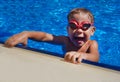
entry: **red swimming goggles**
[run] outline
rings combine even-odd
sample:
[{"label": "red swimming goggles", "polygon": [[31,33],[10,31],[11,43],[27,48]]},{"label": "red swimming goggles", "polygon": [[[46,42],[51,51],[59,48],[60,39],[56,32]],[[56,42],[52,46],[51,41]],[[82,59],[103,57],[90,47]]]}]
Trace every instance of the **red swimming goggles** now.
[{"label": "red swimming goggles", "polygon": [[73,30],[78,29],[82,29],[84,31],[88,30],[93,24],[88,22],[89,21],[84,21],[80,23],[79,23],[75,20],[73,19],[69,21],[69,27]]}]

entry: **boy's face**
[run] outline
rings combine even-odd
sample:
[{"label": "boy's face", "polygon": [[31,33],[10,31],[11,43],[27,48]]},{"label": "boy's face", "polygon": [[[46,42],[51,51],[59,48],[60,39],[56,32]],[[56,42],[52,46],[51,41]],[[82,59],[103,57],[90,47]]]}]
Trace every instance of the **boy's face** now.
[{"label": "boy's face", "polygon": [[73,15],[74,19],[71,19],[69,22],[68,30],[68,34],[70,39],[73,43],[75,46],[80,47],[85,44],[85,42],[89,40],[91,36],[92,34],[93,36],[93,34],[95,30],[95,29],[92,25],[91,21],[88,16],[89,15],[79,14],[75,14]]}]

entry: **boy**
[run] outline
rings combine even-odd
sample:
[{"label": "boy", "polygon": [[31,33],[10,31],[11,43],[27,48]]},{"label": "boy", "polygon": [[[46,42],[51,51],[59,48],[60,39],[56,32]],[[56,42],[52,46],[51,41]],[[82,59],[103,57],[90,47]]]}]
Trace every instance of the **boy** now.
[{"label": "boy", "polygon": [[64,49],[63,50],[68,53],[66,53],[64,59],[68,62],[70,62],[76,64],[81,63],[81,62],[83,59],[95,62],[98,62],[99,58],[98,45],[96,41],[94,40],[90,40],[90,37],[94,34],[95,28],[93,25],[94,20],[93,16],[90,11],[86,10],[88,9],[80,8],[74,8],[68,15],[68,27],[67,25],[68,36],[57,36],[43,32],[35,32],[25,31],[18,34],[14,35],[5,42],[5,46],[10,47],[12,47],[16,45],[17,44],[21,43],[26,46],[28,38],[34,39],[39,41],[43,41],[53,43],[60,44],[62,45]]}]

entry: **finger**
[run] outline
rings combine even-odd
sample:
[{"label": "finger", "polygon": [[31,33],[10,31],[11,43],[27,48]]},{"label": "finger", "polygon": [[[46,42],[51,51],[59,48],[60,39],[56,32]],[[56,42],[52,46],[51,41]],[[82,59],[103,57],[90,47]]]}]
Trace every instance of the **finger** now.
[{"label": "finger", "polygon": [[82,59],[81,55],[82,54],[78,53],[74,56],[76,56],[75,59],[76,63],[81,63]]},{"label": "finger", "polygon": [[67,53],[65,57],[65,60],[69,62],[70,62],[72,55],[72,54]]},{"label": "finger", "polygon": [[79,56],[77,62],[80,63],[82,62],[82,58],[83,57]]},{"label": "finger", "polygon": [[6,41],[5,44],[6,47],[11,47],[11,43],[10,39]]},{"label": "finger", "polygon": [[77,61],[76,60],[77,56],[78,55],[74,54],[71,59],[71,63],[75,63],[76,65]]},{"label": "finger", "polygon": [[9,46],[8,42],[5,42],[4,46],[6,47],[10,47]]},{"label": "finger", "polygon": [[27,40],[23,42],[23,45],[26,46],[27,44]]},{"label": "finger", "polygon": [[14,39],[11,39],[7,41],[5,45],[8,47],[13,47],[19,42]]},{"label": "finger", "polygon": [[64,60],[67,61],[68,61],[68,54],[65,54]]},{"label": "finger", "polygon": [[65,60],[69,62],[71,58],[71,55],[69,54],[67,54]]}]

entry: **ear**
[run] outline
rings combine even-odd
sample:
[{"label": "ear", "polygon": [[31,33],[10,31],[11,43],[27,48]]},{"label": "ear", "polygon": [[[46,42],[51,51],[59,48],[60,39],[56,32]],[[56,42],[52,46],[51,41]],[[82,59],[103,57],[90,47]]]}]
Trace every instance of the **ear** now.
[{"label": "ear", "polygon": [[91,35],[94,35],[94,33],[96,29],[93,25],[91,28]]}]

